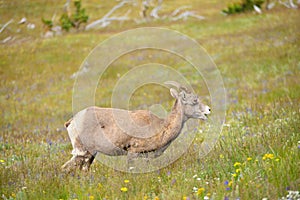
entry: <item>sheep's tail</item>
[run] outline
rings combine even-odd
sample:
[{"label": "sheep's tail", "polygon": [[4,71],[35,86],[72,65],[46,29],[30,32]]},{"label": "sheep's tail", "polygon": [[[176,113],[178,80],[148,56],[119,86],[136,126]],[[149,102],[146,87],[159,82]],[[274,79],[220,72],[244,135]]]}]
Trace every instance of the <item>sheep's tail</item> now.
[{"label": "sheep's tail", "polygon": [[67,128],[70,124],[73,119],[72,117],[71,119],[70,119],[66,122],[64,123],[64,127]]}]

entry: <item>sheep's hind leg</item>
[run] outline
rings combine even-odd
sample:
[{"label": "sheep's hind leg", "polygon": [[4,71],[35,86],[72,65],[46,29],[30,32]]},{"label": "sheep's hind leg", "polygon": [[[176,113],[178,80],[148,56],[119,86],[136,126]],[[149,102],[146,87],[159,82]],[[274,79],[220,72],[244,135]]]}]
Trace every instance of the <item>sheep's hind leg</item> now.
[{"label": "sheep's hind leg", "polygon": [[92,154],[89,152],[87,152],[84,156],[84,160],[81,166],[80,167],[81,170],[85,171],[89,171],[90,167],[93,162],[95,158],[96,154]]},{"label": "sheep's hind leg", "polygon": [[74,156],[61,167],[64,171],[70,173],[70,172],[75,170],[76,168],[76,164],[78,161],[77,162],[75,161],[79,159],[76,158],[78,157],[74,155]]},{"label": "sheep's hind leg", "polygon": [[67,172],[75,171],[77,168],[83,171],[88,171],[95,158],[95,155],[93,155],[88,152],[86,154],[82,156],[80,155],[75,155],[67,162],[62,166],[62,169]]}]

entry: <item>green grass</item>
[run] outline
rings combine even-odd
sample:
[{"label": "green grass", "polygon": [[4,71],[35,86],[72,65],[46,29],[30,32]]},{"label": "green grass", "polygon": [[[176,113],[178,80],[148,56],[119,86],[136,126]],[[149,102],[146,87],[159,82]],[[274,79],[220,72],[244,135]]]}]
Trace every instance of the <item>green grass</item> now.
[{"label": "green grass", "polygon": [[[129,21],[121,25],[117,23],[102,30],[66,34],[54,38],[44,39],[40,37],[42,30],[41,15],[50,18],[56,10],[58,14],[62,8],[63,2],[54,1],[23,1],[16,4],[11,1],[0,1],[1,25],[13,17],[16,22],[24,16],[38,25],[35,30],[29,30],[15,23],[9,26],[0,36],[0,41],[13,34],[16,40],[0,45],[0,108],[1,112],[0,129],[0,195],[9,199],[185,199],[203,199],[205,195],[214,199],[235,198],[246,199],[277,199],[287,195],[287,190],[300,191],[300,85],[300,47],[299,10],[291,10],[277,6],[272,10],[261,15],[250,13],[225,17],[219,13],[229,1],[192,1],[193,8],[208,18],[202,22],[191,20],[183,22],[156,21],[139,25]],[[222,75],[228,95],[226,117],[226,123],[217,143],[209,154],[202,159],[198,159],[199,149],[193,148],[202,142],[206,130],[204,122],[200,124],[203,128],[203,134],[199,133],[193,144],[185,155],[167,167],[155,172],[142,174],[132,174],[119,172],[107,167],[96,161],[88,173],[76,172],[70,175],[62,173],[60,166],[70,158],[71,146],[67,133],[63,126],[64,122],[72,116],[72,91],[74,80],[69,77],[77,71],[83,60],[96,45],[115,33],[141,26],[160,26],[179,31],[197,40],[214,59]],[[127,68],[123,67],[153,61],[170,64],[178,68],[182,62],[175,58],[171,61],[160,55],[151,59],[146,57],[149,52],[142,52],[122,57],[108,70],[99,84],[105,86],[96,90],[96,104],[100,106],[110,106],[109,98],[119,73],[124,73]],[[171,107],[171,99],[163,88],[153,88],[146,86],[136,91],[130,103],[131,109],[162,100],[164,105]],[[99,18],[99,9],[104,13],[113,5],[112,1],[106,1],[101,9],[93,7],[98,1],[82,2],[91,14],[91,20]],[[201,80],[196,80],[192,75],[192,71],[181,71],[187,75],[195,85],[195,89],[199,94],[207,95],[207,91]],[[185,1],[178,0],[173,4],[168,4],[163,12],[168,12],[181,5],[186,5]],[[143,57],[142,62],[134,59],[138,56]],[[121,187],[126,187],[129,191],[121,192]]]}]

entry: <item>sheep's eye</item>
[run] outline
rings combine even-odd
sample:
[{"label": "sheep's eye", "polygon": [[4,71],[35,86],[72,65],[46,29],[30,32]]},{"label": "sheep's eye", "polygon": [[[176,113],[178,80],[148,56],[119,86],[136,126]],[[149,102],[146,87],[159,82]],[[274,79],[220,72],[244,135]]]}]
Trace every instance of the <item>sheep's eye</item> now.
[{"label": "sheep's eye", "polygon": [[198,98],[194,99],[193,104],[198,104],[198,99],[196,99]]}]

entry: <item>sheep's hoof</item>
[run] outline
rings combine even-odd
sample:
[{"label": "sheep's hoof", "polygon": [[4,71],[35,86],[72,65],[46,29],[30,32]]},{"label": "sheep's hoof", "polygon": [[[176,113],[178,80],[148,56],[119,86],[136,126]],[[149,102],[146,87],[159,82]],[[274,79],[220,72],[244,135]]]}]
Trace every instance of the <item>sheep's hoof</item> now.
[{"label": "sheep's hoof", "polygon": [[75,171],[77,169],[81,170],[86,172],[89,171],[90,166],[92,163],[95,157],[95,156],[89,153],[85,154],[87,155],[81,156],[75,156],[70,160],[67,162],[61,167],[65,172],[70,173],[71,171]]},{"label": "sheep's hoof", "polygon": [[66,162],[61,168],[64,172],[69,173],[75,170],[76,168],[76,164],[74,159],[72,157],[72,159]]},{"label": "sheep's hoof", "polygon": [[82,156],[74,156],[72,159],[67,162],[61,167],[63,171],[69,173],[76,170],[77,168],[81,169],[83,164],[84,164],[84,157]]},{"label": "sheep's hoof", "polygon": [[83,163],[81,167],[81,171],[82,170],[86,172],[89,171],[91,165],[95,157],[95,156],[91,154],[89,152],[84,156],[84,160]]}]

